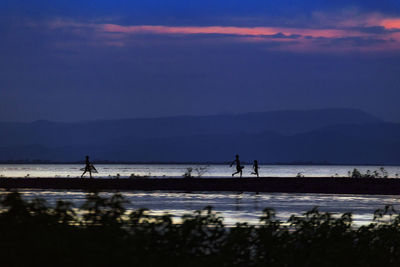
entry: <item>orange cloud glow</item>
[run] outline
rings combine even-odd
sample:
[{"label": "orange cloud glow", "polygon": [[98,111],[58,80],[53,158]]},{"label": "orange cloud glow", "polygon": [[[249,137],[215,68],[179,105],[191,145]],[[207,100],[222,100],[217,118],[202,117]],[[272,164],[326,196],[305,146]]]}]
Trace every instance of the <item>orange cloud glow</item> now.
[{"label": "orange cloud glow", "polygon": [[391,18],[385,17],[380,14],[373,13],[366,15],[331,19],[320,16],[318,18],[325,21],[322,28],[302,27],[250,27],[228,26],[177,26],[155,25],[122,25],[111,23],[82,23],[69,20],[58,19],[49,24],[49,30],[67,29],[72,33],[79,34],[86,38],[93,38],[94,42],[99,45],[123,47],[133,41],[139,42],[139,40],[128,37],[140,34],[169,35],[222,35],[234,37],[234,41],[251,42],[278,42],[281,44],[272,48],[295,51],[337,51],[355,50],[370,51],[400,50],[400,33],[395,31],[379,31],[379,27],[374,33],[374,26],[383,26],[386,30],[400,29],[400,18]]},{"label": "orange cloud glow", "polygon": [[383,26],[388,29],[400,29],[400,19],[385,19],[381,22],[381,26]]},{"label": "orange cloud glow", "polygon": [[355,33],[352,33],[341,30],[329,29],[309,29],[291,28],[269,27],[243,27],[221,26],[188,27],[184,26],[174,27],[176,26],[153,26],[149,25],[131,26],[124,26],[113,24],[103,24],[101,28],[102,30],[107,32],[132,34],[137,33],[146,33],[169,34],[219,34],[228,35],[251,36],[263,36],[274,35],[280,33],[282,33],[289,36],[294,34],[299,35],[307,35],[315,37],[323,37],[327,38],[355,35]]}]

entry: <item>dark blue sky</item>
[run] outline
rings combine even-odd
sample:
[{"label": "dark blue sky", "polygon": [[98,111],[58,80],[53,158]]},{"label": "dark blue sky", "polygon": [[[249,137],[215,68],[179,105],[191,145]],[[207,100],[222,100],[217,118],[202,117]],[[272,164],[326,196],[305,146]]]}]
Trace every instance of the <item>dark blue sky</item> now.
[{"label": "dark blue sky", "polygon": [[0,6],[0,121],[31,121],[41,119],[61,121],[178,115],[233,113],[287,109],[307,109],[331,107],[346,107],[359,108],[390,121],[400,122],[400,1],[378,0],[295,1],[283,0],[264,1],[206,0],[177,1],[159,0],[146,1],[18,0],[2,0]]}]

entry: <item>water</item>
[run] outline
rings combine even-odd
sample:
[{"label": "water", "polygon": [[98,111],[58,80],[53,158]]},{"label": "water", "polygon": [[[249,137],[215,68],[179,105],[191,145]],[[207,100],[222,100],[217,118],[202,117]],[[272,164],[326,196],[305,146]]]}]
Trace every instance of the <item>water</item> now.
[{"label": "water", "polygon": [[[235,170],[227,165],[201,165],[191,164],[189,165],[183,164],[105,164],[96,164],[95,166],[99,173],[94,176],[100,178],[115,177],[118,173],[121,178],[127,178],[133,174],[142,176],[157,177],[181,177],[187,170],[187,168],[193,168],[192,175],[197,176],[196,168],[206,167],[206,171],[201,177],[230,177]],[[379,170],[382,166],[369,166],[313,165],[259,165],[259,172],[260,176],[271,177],[294,177],[299,173],[307,177],[348,177],[348,172],[356,168],[363,173],[370,171]],[[5,177],[78,177],[83,173],[79,170],[85,165],[81,164],[0,164],[0,176]],[[390,178],[395,178],[400,175],[400,166],[384,166]],[[245,165],[243,176],[251,176],[252,165]]]},{"label": "water", "polygon": [[[225,218],[224,222],[228,225],[233,225],[238,222],[247,222],[253,224],[257,224],[264,208],[269,207],[275,209],[280,220],[285,221],[293,214],[299,215],[317,206],[322,211],[337,214],[341,214],[345,212],[352,212],[355,226],[365,225],[371,222],[375,210],[389,204],[394,206],[398,211],[400,208],[400,196],[339,195],[329,194],[315,194],[255,193],[209,192],[184,193],[182,192],[146,192],[139,191],[135,192],[121,192],[130,203],[126,205],[128,210],[143,208],[151,209],[151,214],[160,215],[167,212],[173,214],[176,220],[181,216],[186,213],[201,209],[210,205]],[[20,190],[26,199],[31,199],[37,197],[46,199],[50,204],[54,205],[57,199],[69,200],[78,208],[85,200],[86,193],[79,190]],[[101,196],[111,196],[111,192],[103,192]]]},{"label": "water", "polygon": [[[343,195],[321,194],[249,193],[221,192],[198,192],[194,193],[172,192],[131,192],[121,192],[131,202],[126,206],[129,210],[141,208],[149,208],[152,214],[162,214],[167,212],[173,214],[176,219],[186,213],[201,209],[210,205],[224,217],[226,224],[232,225],[238,222],[245,222],[257,224],[263,209],[267,207],[274,208],[277,212],[279,219],[286,221],[293,214],[301,214],[319,205],[320,210],[337,214],[347,212],[353,212],[353,217],[356,225],[362,225],[371,222],[374,211],[388,204],[394,205],[396,209],[400,209],[400,196]],[[182,177],[189,167],[194,168],[207,167],[207,171],[202,177],[230,177],[234,169],[226,165],[179,165],[135,164],[105,165],[99,164],[95,166],[99,172],[95,177],[115,177],[118,173],[121,178],[128,178],[131,174],[140,175],[146,175],[152,177]],[[260,165],[260,176],[283,177],[295,177],[299,172],[308,177],[315,177],[348,176],[348,171],[358,168],[363,174],[368,170],[379,170],[380,166],[307,166],[285,165]],[[35,177],[79,177],[82,173],[81,169],[84,165],[76,164],[1,164],[0,169],[0,176],[7,177]],[[53,205],[58,198],[71,201],[78,207],[83,203],[86,193],[78,190],[21,190],[26,199],[37,197],[45,198]],[[400,174],[400,166],[384,166],[390,177],[395,178],[396,174]],[[244,176],[250,176],[251,166],[245,165]],[[196,171],[192,171],[193,176],[197,175]],[[101,193],[107,196],[113,193]]]}]

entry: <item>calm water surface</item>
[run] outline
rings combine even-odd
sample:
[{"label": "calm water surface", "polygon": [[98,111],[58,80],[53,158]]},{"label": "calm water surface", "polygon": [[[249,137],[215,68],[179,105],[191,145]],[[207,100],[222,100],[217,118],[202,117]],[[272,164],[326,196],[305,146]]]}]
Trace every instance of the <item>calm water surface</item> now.
[{"label": "calm water surface", "polygon": [[[238,222],[247,222],[253,224],[257,224],[264,208],[269,207],[275,209],[279,219],[285,221],[293,214],[300,214],[310,210],[315,207],[318,206],[321,211],[339,214],[346,212],[352,212],[355,225],[359,226],[371,222],[374,211],[388,204],[394,205],[395,209],[400,209],[400,196],[385,196],[351,195],[315,194],[257,193],[207,192],[198,192],[194,193],[180,192],[121,192],[129,202],[126,206],[128,210],[143,208],[147,208],[151,210],[151,214],[159,215],[167,212],[173,214],[177,221],[183,214],[201,209],[210,205],[225,218],[225,224],[232,225]],[[69,200],[78,208],[85,200],[86,192],[75,190],[21,190],[27,200],[37,197],[46,199],[50,204],[54,204],[57,199]],[[112,192],[103,193],[102,196],[111,196]]]},{"label": "calm water surface", "polygon": [[[206,177],[230,177],[235,170],[227,165],[199,165],[193,164],[189,165],[181,164],[177,165],[169,164],[94,164],[99,173],[94,176],[100,178],[115,177],[118,173],[121,178],[127,178],[133,174],[137,175],[153,177],[181,177],[186,172],[188,168],[193,168],[192,175],[197,177],[198,173],[195,169],[206,168],[206,172],[201,176]],[[307,177],[330,177],[335,176],[348,177],[348,172],[356,168],[363,172],[378,170],[383,166],[366,166],[312,165],[260,165],[259,172],[260,176],[271,177],[294,177],[299,173]],[[32,177],[79,177],[83,171],[79,171],[85,165],[75,164],[0,164],[0,176],[7,177],[23,177],[27,176]],[[384,168],[388,173],[389,177],[394,178],[400,176],[400,166],[385,166]],[[252,165],[245,165],[243,176],[251,176]]]},{"label": "calm water surface", "polygon": [[[355,224],[360,225],[370,222],[375,210],[387,204],[391,204],[400,210],[400,196],[339,195],[323,194],[247,193],[221,192],[144,192],[122,192],[130,203],[126,206],[129,210],[141,208],[149,208],[152,214],[162,214],[167,212],[173,214],[177,220],[183,214],[204,208],[210,205],[225,218],[225,223],[231,225],[237,222],[247,222],[257,224],[263,209],[267,207],[274,208],[277,212],[279,220],[287,220],[291,214],[300,214],[317,206],[323,211],[335,213],[353,212]],[[152,177],[181,177],[190,168],[206,167],[207,171],[202,177],[230,177],[234,169],[226,165],[182,165],[132,164],[110,165],[97,164],[96,167],[99,172],[95,177],[103,178],[114,177],[119,174],[121,178],[126,178],[133,174]],[[305,176],[314,177],[348,176],[348,171],[357,168],[363,173],[369,170],[379,170],[381,166],[306,166],[284,165],[260,165],[260,176],[283,177],[295,177],[299,172]],[[79,177],[83,166],[78,164],[2,164],[0,168],[0,176],[7,177]],[[37,197],[44,198],[52,204],[58,199],[71,200],[78,208],[84,201],[86,193],[78,190],[23,190],[24,198],[31,199]],[[400,172],[400,166],[384,166],[390,177],[396,178]],[[250,176],[251,166],[245,165],[244,176]],[[101,193],[107,197],[113,192]],[[191,173],[196,177],[197,173],[195,170]]]}]

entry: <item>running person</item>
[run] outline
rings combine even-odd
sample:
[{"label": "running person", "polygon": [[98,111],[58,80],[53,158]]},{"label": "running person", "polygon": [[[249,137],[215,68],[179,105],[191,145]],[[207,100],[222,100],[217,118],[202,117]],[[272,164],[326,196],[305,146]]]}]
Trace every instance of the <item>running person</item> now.
[{"label": "running person", "polygon": [[253,172],[250,174],[256,174],[258,179],[259,175],[259,172],[258,161],[256,160],[254,160],[253,165]]},{"label": "running person", "polygon": [[236,174],[240,173],[240,177],[242,177],[242,171],[244,167],[240,165],[239,155],[237,154],[235,157],[235,159],[230,165],[231,168],[235,163],[236,167],[236,172],[231,175],[234,176]]},{"label": "running person", "polygon": [[81,176],[82,179],[83,177],[87,171],[88,173],[89,171],[90,177],[91,179],[92,177],[92,171],[97,173],[97,171],[95,167],[93,165],[89,160],[89,156],[86,156],[85,164],[85,168],[80,169],[84,171],[82,175]]}]

